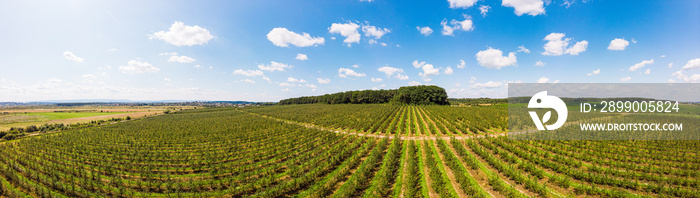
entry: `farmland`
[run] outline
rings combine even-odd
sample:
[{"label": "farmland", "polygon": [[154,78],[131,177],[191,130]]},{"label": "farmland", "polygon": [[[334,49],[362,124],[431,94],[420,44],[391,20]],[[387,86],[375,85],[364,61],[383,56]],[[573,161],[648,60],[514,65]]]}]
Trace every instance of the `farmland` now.
[{"label": "farmland", "polygon": [[0,143],[0,181],[2,192],[7,197],[353,197],[556,197],[583,196],[616,197],[643,196],[675,196],[698,197],[700,186],[700,141],[514,141],[503,136],[505,108],[498,107],[405,106],[376,104],[321,105],[310,104],[245,108],[216,108],[189,110],[114,124],[24,138]]}]

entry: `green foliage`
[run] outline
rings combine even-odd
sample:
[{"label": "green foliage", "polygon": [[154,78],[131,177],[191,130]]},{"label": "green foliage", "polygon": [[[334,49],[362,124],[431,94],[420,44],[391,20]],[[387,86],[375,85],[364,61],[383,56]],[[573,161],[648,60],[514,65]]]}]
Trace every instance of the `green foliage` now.
[{"label": "green foliage", "polygon": [[448,105],[447,94],[443,88],[432,85],[423,85],[419,86],[410,86],[404,87],[394,90],[373,90],[351,91],[329,94],[318,96],[309,96],[285,99],[280,101],[279,104],[283,105],[296,104],[313,104],[317,103],[326,104],[366,104],[389,103],[416,105]]}]

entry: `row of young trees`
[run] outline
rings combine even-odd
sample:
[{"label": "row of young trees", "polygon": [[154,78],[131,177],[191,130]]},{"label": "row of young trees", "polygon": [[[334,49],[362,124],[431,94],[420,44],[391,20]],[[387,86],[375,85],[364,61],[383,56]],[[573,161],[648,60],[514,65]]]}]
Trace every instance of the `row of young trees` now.
[{"label": "row of young trees", "polygon": [[285,99],[280,101],[279,104],[283,105],[296,104],[312,104],[316,103],[327,104],[364,104],[391,103],[415,105],[448,105],[447,94],[444,88],[432,85],[421,85],[419,86],[412,86],[402,87],[398,89],[390,90],[367,90],[342,92],[331,94],[327,94],[319,96],[306,96],[302,97]]}]

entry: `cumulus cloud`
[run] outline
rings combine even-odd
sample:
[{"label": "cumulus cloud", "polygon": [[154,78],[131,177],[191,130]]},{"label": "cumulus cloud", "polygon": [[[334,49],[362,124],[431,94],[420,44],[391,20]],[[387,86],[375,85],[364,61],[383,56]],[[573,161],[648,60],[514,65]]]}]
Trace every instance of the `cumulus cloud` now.
[{"label": "cumulus cloud", "polygon": [[530,53],[530,50],[524,47],[524,45],[522,45],[517,48],[519,48],[518,52]]},{"label": "cumulus cloud", "polygon": [[308,56],[305,54],[298,53],[296,57],[296,60],[302,60],[300,61],[308,60]]},{"label": "cumulus cloud", "polygon": [[419,26],[416,27],[419,32],[423,35],[427,36],[433,33],[433,30],[429,27],[428,26],[424,27],[417,27]]},{"label": "cumulus cloud", "polygon": [[510,52],[508,56],[503,56],[503,52],[501,50],[490,48],[486,50],[480,51],[475,55],[478,62],[481,66],[488,68],[494,68],[499,69],[503,67],[510,66],[514,66],[517,62],[517,58],[514,52]]},{"label": "cumulus cloud", "polygon": [[288,77],[287,82],[298,83],[306,83],[307,81],[303,79],[297,79],[292,77]]},{"label": "cumulus cloud", "polygon": [[296,85],[290,83],[284,82],[278,84],[279,86],[288,87],[292,87]]},{"label": "cumulus cloud", "polygon": [[159,53],[158,55],[173,56],[175,56],[179,54],[176,52],[165,52],[163,53]]},{"label": "cumulus cloud", "polygon": [[608,50],[625,50],[625,49],[629,44],[629,42],[628,41],[624,39],[616,38],[609,43]]},{"label": "cumulus cloud", "polygon": [[452,68],[448,66],[448,67],[445,68],[444,71],[445,74],[453,74],[453,69]]},{"label": "cumulus cloud", "polygon": [[84,60],[84,58],[79,57],[74,54],[70,51],[65,51],[63,54],[63,55],[65,59],[80,63],[82,63]]},{"label": "cumulus cloud", "polygon": [[672,74],[672,76],[674,76],[681,80],[682,80],[685,82],[697,83],[700,82],[700,74],[694,74],[690,76],[683,74],[683,69]]},{"label": "cumulus cloud", "polygon": [[632,66],[627,70],[630,71],[635,71],[645,66],[646,65],[655,63],[653,59],[650,60],[645,60]]},{"label": "cumulus cloud", "polygon": [[478,0],[448,0],[451,9],[459,8],[468,8],[474,5]]},{"label": "cumulus cloud", "polygon": [[256,76],[263,76],[263,72],[259,70],[248,70],[236,69],[238,70],[234,70],[233,74],[238,75],[251,76],[249,77]]},{"label": "cumulus cloud", "polygon": [[252,83],[250,84],[255,83],[255,81],[248,79],[244,79],[240,81],[243,81],[241,82]]},{"label": "cumulus cloud", "polygon": [[622,82],[630,81],[631,80],[631,76],[627,76],[629,77],[625,77],[618,80]]},{"label": "cumulus cloud", "polygon": [[429,78],[429,76],[434,75],[438,75],[440,70],[440,68],[436,68],[431,64],[429,64],[423,61],[421,62],[417,61],[419,60],[414,60],[412,64],[415,68],[421,68],[422,70],[421,74],[420,72],[419,74],[424,81],[428,82],[432,80],[432,79]]},{"label": "cumulus cloud", "polygon": [[363,31],[366,37],[374,37],[374,39],[381,39],[382,36],[388,33],[390,33],[390,30],[386,28],[378,28],[374,26],[368,25],[363,25],[362,27],[362,31]]},{"label": "cumulus cloud", "polygon": [[484,18],[488,12],[489,11],[491,7],[486,5],[483,5],[479,7],[480,13],[481,13]]},{"label": "cumulus cloud", "polygon": [[570,38],[565,38],[565,33],[551,33],[544,38],[545,41],[549,41],[544,45],[545,52],[541,53],[544,55],[553,56],[557,56],[565,54],[576,55],[587,50],[588,42],[585,40],[578,42],[576,42],[573,46],[569,47],[569,45],[572,39]]},{"label": "cumulus cloud", "polygon": [[532,16],[536,16],[540,14],[544,14],[545,10],[543,6],[544,2],[541,0],[503,0],[502,2],[502,6],[509,7],[513,7],[515,10],[515,14],[519,16],[521,16],[524,14],[528,14]]},{"label": "cumulus cloud", "polygon": [[147,62],[142,62],[134,60],[130,60],[127,64],[126,66],[119,66],[119,70],[124,73],[128,74],[132,74],[151,73],[157,72],[161,69],[155,67],[151,64]]},{"label": "cumulus cloud", "polygon": [[384,80],[381,78],[371,78],[371,81],[374,82],[381,82]]},{"label": "cumulus cloud", "polygon": [[178,46],[184,46],[201,45],[205,44],[214,37],[210,33],[209,31],[196,25],[194,26],[190,26],[184,25],[184,23],[179,21],[175,21],[171,26],[168,31],[160,31],[153,34],[149,35],[149,39],[155,39],[162,40],[173,45]]},{"label": "cumulus cloud", "polygon": [[353,43],[359,43],[361,36],[359,32],[358,31],[358,27],[359,29],[360,25],[352,22],[347,22],[349,23],[333,23],[329,29],[329,33],[335,33],[340,34],[345,37],[344,41],[343,42],[347,44],[349,47]]},{"label": "cumulus cloud", "polygon": [[[363,25],[358,24],[353,22],[348,22],[346,23],[333,23],[329,29],[329,33],[333,33],[340,34],[346,38],[343,42],[347,44],[348,47],[350,47],[352,43],[359,43],[361,36],[358,29],[359,29],[364,33],[365,37],[370,38],[368,41],[371,44],[377,44],[378,42],[377,40],[384,36],[386,34],[391,32],[390,29],[384,28],[380,28],[371,25],[367,22]],[[383,46],[386,46],[386,43],[382,43]]]},{"label": "cumulus cloud", "polygon": [[337,70],[339,71],[338,76],[343,78],[356,77],[363,77],[367,75],[364,73],[359,73],[354,71],[354,70],[346,68],[341,68]]},{"label": "cumulus cloud", "polygon": [[313,37],[309,34],[304,32],[301,34],[296,33],[285,28],[278,27],[272,29],[267,35],[267,39],[272,42],[275,46],[282,47],[289,47],[290,44],[299,47],[304,47],[315,46],[319,44],[324,44],[325,40],[323,37]]},{"label": "cumulus cloud", "polygon": [[645,70],[644,74],[648,74],[646,75],[650,74],[651,70],[650,69],[646,69],[648,70]]},{"label": "cumulus cloud", "polygon": [[442,19],[444,20],[440,22],[443,28],[442,33],[444,35],[454,36],[454,31],[457,30],[466,31],[470,31],[474,30],[473,23],[470,17],[466,15],[462,15],[466,18],[462,21],[460,21],[453,19],[448,23],[447,19]]},{"label": "cumulus cloud", "polygon": [[271,61],[269,65],[266,65],[262,64],[258,65],[258,68],[264,71],[285,71],[285,69],[290,69],[294,66],[272,61]]},{"label": "cumulus cloud", "polygon": [[331,82],[331,80],[327,78],[317,78],[318,83],[321,84],[327,84]]},{"label": "cumulus cloud", "polygon": [[687,70],[696,69],[700,68],[700,58],[696,58],[696,59],[689,60],[682,68],[682,70]]},{"label": "cumulus cloud", "polygon": [[538,66],[542,67],[546,65],[546,63],[541,61],[537,61],[534,65],[534,66]]},{"label": "cumulus cloud", "polygon": [[503,86],[503,83],[501,82],[493,81],[489,81],[485,83],[476,83],[471,86],[473,88],[497,88]]},{"label": "cumulus cloud", "polygon": [[458,68],[462,69],[466,67],[466,64],[464,60],[460,60],[460,62],[457,66],[457,68]]},{"label": "cumulus cloud", "polygon": [[407,84],[410,86],[422,85],[421,84],[421,83],[416,81],[411,81]]},{"label": "cumulus cloud", "polygon": [[553,81],[553,82],[549,80],[551,79],[544,77],[542,77],[538,79],[537,82],[538,83],[558,83],[559,81],[560,80]]},{"label": "cumulus cloud", "polygon": [[600,73],[600,69],[599,69],[592,71],[592,72],[587,74],[588,76],[597,75]]},{"label": "cumulus cloud", "polygon": [[186,56],[182,55],[184,56],[172,56],[166,61],[171,62],[186,63],[190,63],[195,61],[196,60],[190,57]]}]

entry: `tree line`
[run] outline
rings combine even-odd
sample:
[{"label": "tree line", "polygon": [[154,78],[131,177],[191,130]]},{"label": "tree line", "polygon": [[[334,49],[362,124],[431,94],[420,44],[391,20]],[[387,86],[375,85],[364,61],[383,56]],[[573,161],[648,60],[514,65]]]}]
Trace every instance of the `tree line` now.
[{"label": "tree line", "polygon": [[349,91],[317,96],[306,96],[302,97],[285,99],[280,101],[279,104],[283,105],[296,104],[312,104],[316,103],[327,104],[365,104],[388,103],[419,105],[448,105],[447,94],[444,88],[433,85],[422,85],[420,86],[409,86],[391,90],[371,90]]}]

